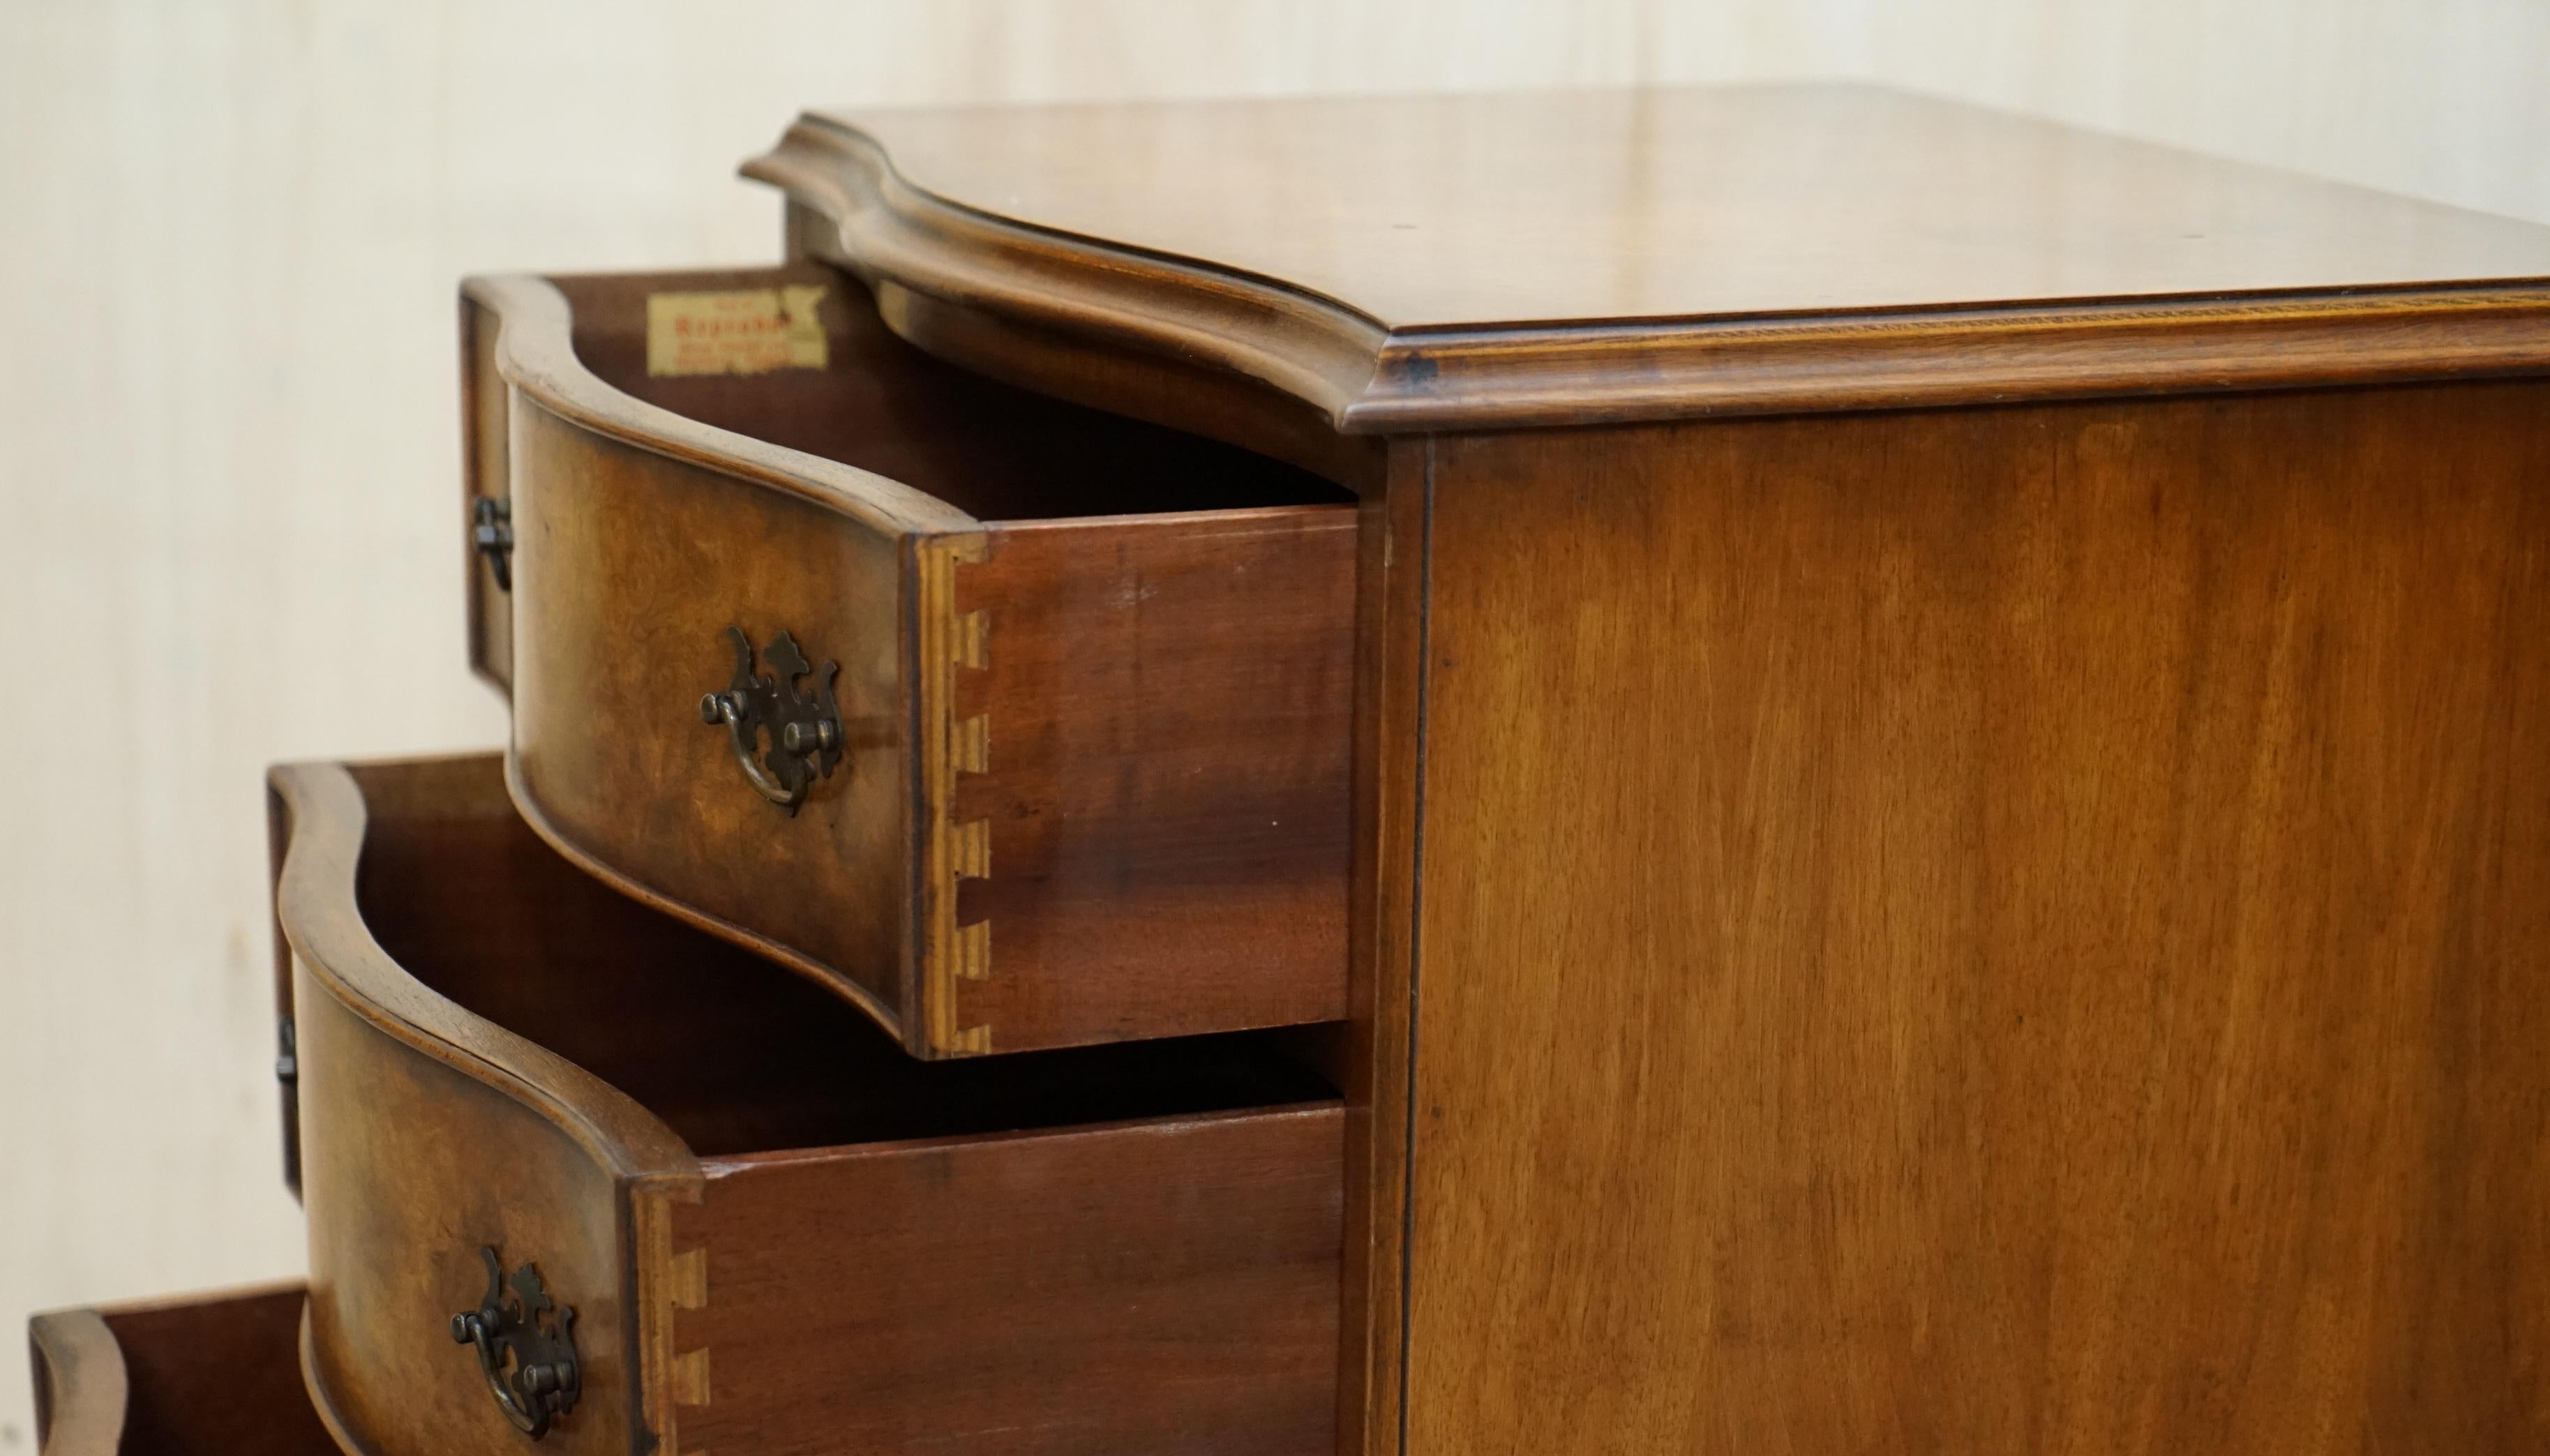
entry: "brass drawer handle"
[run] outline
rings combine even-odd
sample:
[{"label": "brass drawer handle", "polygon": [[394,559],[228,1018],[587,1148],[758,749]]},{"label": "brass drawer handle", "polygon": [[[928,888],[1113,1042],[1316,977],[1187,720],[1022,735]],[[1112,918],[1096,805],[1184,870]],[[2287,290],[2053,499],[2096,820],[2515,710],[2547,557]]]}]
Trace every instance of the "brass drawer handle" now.
[{"label": "brass drawer handle", "polygon": [[[511,1276],[509,1297],[495,1248],[483,1246],[479,1252],[488,1276],[488,1289],[477,1309],[453,1314],[449,1330],[455,1343],[475,1345],[488,1388],[510,1423],[536,1441],[545,1434],[553,1419],[572,1410],[580,1391],[580,1377],[573,1337],[574,1310],[554,1305],[534,1265],[526,1263]],[[544,1325],[542,1316],[554,1313]]]},{"label": "brass drawer handle", "polygon": [[[833,688],[838,663],[826,661],[818,674],[791,633],[782,630],[762,651],[778,676],[755,674],[753,645],[739,627],[725,630],[736,660],[731,687],[726,692],[706,694],[698,706],[703,722],[727,727],[735,760],[758,794],[793,816],[819,778],[830,777],[839,763],[844,735]],[[797,685],[812,672],[817,680],[811,688]],[[771,744],[765,753],[759,746],[765,732]]]}]

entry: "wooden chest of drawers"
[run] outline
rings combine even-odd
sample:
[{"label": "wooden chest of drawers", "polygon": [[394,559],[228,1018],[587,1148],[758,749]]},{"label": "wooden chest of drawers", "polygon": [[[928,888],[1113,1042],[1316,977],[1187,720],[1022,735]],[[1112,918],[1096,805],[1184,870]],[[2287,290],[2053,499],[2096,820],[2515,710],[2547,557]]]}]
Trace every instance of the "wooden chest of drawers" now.
[{"label": "wooden chest of drawers", "polygon": [[[471,656],[513,705],[506,754],[274,774],[288,1143],[312,1231],[308,1290],[206,1305],[271,1372],[279,1309],[299,1313],[305,1412],[349,1451],[1171,1453],[2536,1452],[2550,1433],[2550,232],[1874,90],[1777,88],[809,116],[745,170],[787,192],[786,259],[766,269],[471,280],[460,303]],[[154,1336],[112,1315],[38,1326],[62,1452],[113,1439],[96,1373]]]}]

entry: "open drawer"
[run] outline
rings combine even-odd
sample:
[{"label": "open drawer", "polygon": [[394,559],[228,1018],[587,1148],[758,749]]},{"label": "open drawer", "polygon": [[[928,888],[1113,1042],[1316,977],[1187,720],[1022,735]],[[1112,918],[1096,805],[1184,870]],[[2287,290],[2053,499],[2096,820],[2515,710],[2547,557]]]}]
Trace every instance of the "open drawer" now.
[{"label": "open drawer", "polygon": [[181,1299],[39,1313],[29,1321],[40,1456],[335,1456],[337,1449],[304,1392],[296,1351],[304,1305],[303,1286],[295,1283]]},{"label": "open drawer", "polygon": [[533,1440],[565,1452],[1172,1453],[1284,1456],[1332,1450],[1338,1342],[1342,1112],[1293,1032],[1250,1032],[931,1063],[908,1057],[849,1005],[781,967],[614,893],[557,855],[521,824],[493,755],[399,764],[282,767],[270,779],[285,841],[276,914],[291,950],[302,1185],[311,1239],[308,1386],[349,1447],[378,1456],[477,1456]]},{"label": "open drawer", "polygon": [[1355,512],[1337,486],[1254,453],[999,385],[932,359],[890,334],[855,278],[804,265],[736,272],[470,280],[462,304],[473,660],[513,701],[512,790],[525,817],[562,852],[626,890],[804,971],[863,1007],[924,1058],[1324,1021],[1344,1016]]}]

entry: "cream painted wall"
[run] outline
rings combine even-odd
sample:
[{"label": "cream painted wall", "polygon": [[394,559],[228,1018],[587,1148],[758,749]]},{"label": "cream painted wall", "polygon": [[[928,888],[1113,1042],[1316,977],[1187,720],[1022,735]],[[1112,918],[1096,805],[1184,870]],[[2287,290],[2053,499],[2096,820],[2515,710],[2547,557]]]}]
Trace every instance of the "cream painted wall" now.
[{"label": "cream painted wall", "polygon": [[[275,1168],[260,772],[268,759],[403,753],[500,742],[502,713],[462,666],[455,535],[454,279],[475,268],[639,266],[763,258],[774,250],[775,200],[730,175],[800,104],[1473,87],[1804,75],[1865,75],[2490,210],[2550,219],[2550,0],[2048,0],[1394,3],[1307,0],[815,3],[602,0],[574,3],[0,0],[0,645],[17,708],[0,716],[0,1322],[31,1309],[217,1285],[297,1270],[299,1228]],[[0,1453],[33,1449],[26,1390],[0,1371]]]}]

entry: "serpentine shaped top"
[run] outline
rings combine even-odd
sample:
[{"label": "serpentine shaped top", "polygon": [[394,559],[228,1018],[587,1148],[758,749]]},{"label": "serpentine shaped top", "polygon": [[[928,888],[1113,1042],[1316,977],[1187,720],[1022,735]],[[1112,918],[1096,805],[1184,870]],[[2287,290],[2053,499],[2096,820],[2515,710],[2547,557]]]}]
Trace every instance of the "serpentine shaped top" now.
[{"label": "serpentine shaped top", "polygon": [[2347,382],[2550,370],[2550,229],[1879,88],[1797,86],[808,113],[745,173],[783,186],[810,216],[799,243],[920,306],[954,306],[982,323],[1235,373],[1308,402],[1349,434]]}]

